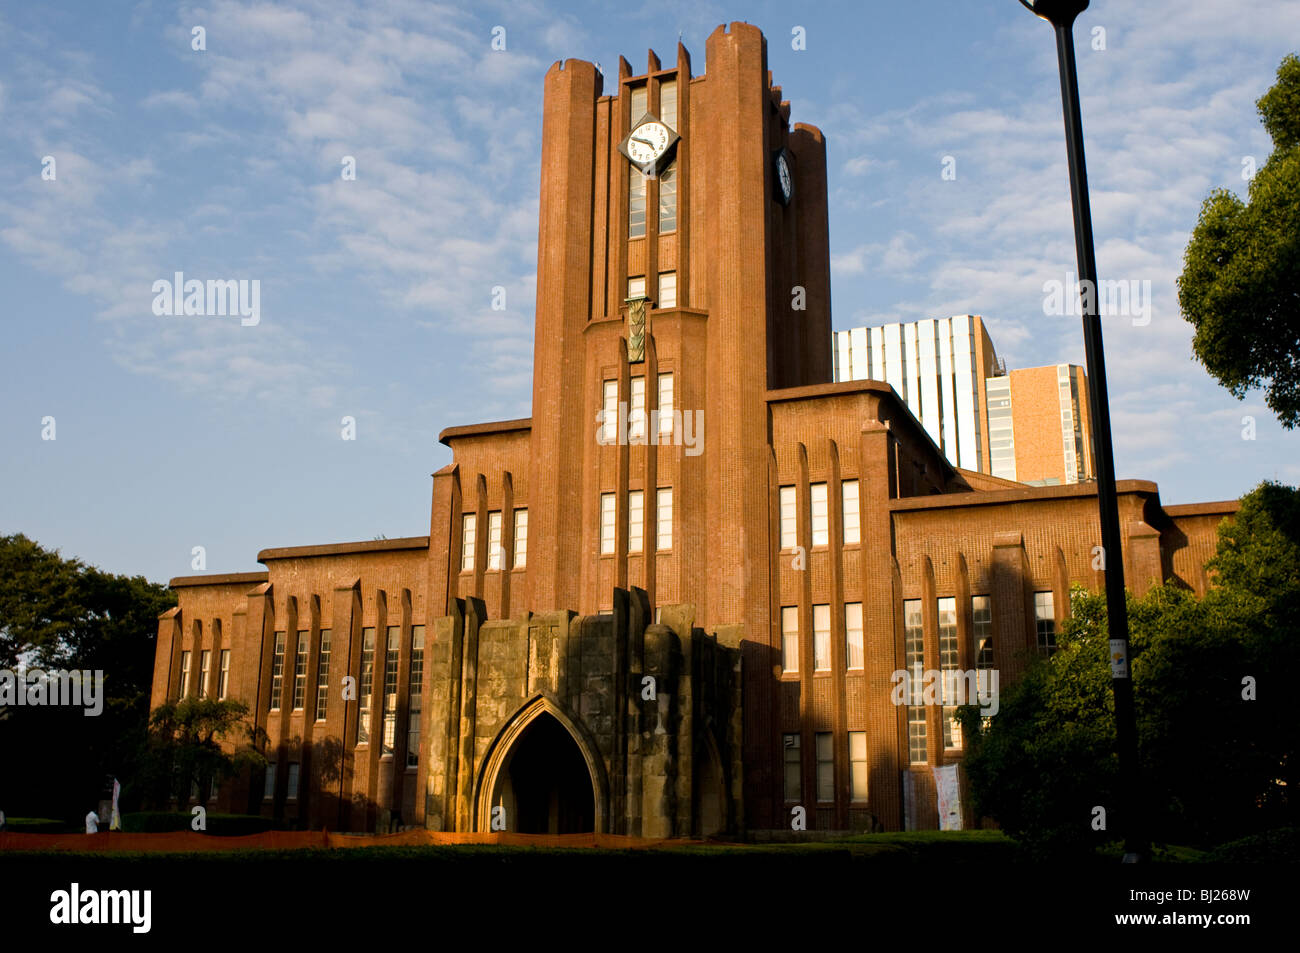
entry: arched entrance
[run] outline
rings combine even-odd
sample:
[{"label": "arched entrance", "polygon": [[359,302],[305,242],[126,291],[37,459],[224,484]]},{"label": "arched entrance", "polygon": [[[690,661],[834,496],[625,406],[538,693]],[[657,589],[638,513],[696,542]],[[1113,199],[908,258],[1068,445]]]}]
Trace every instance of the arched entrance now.
[{"label": "arched entrance", "polygon": [[493,808],[504,806],[506,829],[514,832],[562,834],[594,832],[596,818],[593,780],[583,753],[567,728],[548,711],[542,711],[527,723],[513,740],[497,771],[490,803]]}]

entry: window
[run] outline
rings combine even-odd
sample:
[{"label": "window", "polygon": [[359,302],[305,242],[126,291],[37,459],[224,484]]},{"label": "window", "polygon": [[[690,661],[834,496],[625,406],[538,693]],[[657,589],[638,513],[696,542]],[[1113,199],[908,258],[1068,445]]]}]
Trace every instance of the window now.
[{"label": "window", "polygon": [[857,480],[842,481],[841,488],[843,519],[843,541],[845,545],[858,544],[860,539],[859,484]]},{"label": "window", "polygon": [[798,673],[798,607],[783,607],[781,611],[782,637],[782,667],[784,672],[788,674]]},{"label": "window", "polygon": [[845,650],[846,665],[847,669],[864,669],[863,613],[861,603],[847,603],[845,607]]},{"label": "window", "polygon": [[1055,650],[1055,628],[1053,598],[1053,592],[1047,591],[1034,593],[1034,603],[1036,624],[1037,642],[1040,653],[1046,655],[1052,654]]},{"label": "window", "polygon": [[644,84],[630,90],[630,124],[634,124],[648,112],[648,93],[647,88]]},{"label": "window", "polygon": [[368,744],[370,733],[370,714],[373,686],[375,639],[375,629],[370,627],[362,630],[363,642],[362,646],[358,709],[357,745]]},{"label": "window", "polygon": [[188,697],[189,690],[191,659],[191,652],[187,650],[181,651],[181,674],[178,698],[182,700]]},{"label": "window", "polygon": [[513,567],[522,569],[526,564],[528,519],[528,512],[526,508],[520,508],[514,510],[514,534],[513,538],[514,552]]},{"label": "window", "polygon": [[644,491],[629,491],[629,520],[628,553],[639,553],[643,550],[644,540]]},{"label": "window", "polygon": [[972,596],[972,612],[974,645],[977,670],[991,669],[993,665],[993,646],[990,597],[986,595]]},{"label": "window", "polygon": [[386,634],[386,648],[383,690],[383,705],[381,753],[390,755],[394,752],[397,712],[397,693],[400,641],[401,630],[399,626],[388,626]]},{"label": "window", "polygon": [[812,535],[811,542],[813,546],[827,546],[829,541],[828,518],[827,486],[824,482],[811,485],[811,519]]},{"label": "window", "polygon": [[284,664],[286,648],[286,633],[281,631],[274,634],[274,643],[270,708],[275,711],[280,709],[282,700]]},{"label": "window", "polygon": [[797,508],[795,486],[784,486],[779,488],[780,518],[780,549],[791,549],[797,547],[797,529],[796,516]]},{"label": "window", "polygon": [[[646,177],[638,167],[632,166],[629,170],[629,238],[640,238],[646,236]],[[628,297],[636,297],[631,293]]]},{"label": "window", "polygon": [[220,655],[220,668],[218,678],[218,686],[217,697],[219,701],[225,699],[228,691],[230,664],[230,650],[222,649]]},{"label": "window", "polygon": [[264,787],[264,800],[270,800],[274,798],[275,791],[276,773],[277,763],[273,760],[267,762],[265,774]]},{"label": "window", "polygon": [[502,538],[502,513],[498,511],[488,513],[488,546],[487,569],[491,571],[501,571],[503,559]]},{"label": "window", "polygon": [[408,689],[408,716],[406,762],[408,768],[418,767],[420,744],[422,705],[422,682],[425,629],[423,625],[412,626],[412,645]]},{"label": "window", "polygon": [[820,732],[815,734],[817,800],[822,801],[834,801],[834,774],[832,734],[828,732]]},{"label": "window", "polygon": [[958,673],[959,658],[955,598],[939,598],[937,602],[941,686],[943,697],[943,730],[944,748],[949,749],[962,747],[960,724],[956,720],[955,698],[949,697],[950,692],[957,686],[950,684],[950,677],[946,673]]},{"label": "window", "polygon": [[672,488],[657,488],[656,513],[656,522],[657,549],[662,552],[672,549],[673,507],[673,493]]},{"label": "window", "polygon": [[813,605],[815,671],[828,671],[831,667],[830,636],[830,605]]},{"label": "window", "polygon": [[646,296],[646,289],[645,278],[641,276],[629,278],[628,289],[628,298],[640,298]]},{"label": "window", "polygon": [[603,382],[602,395],[602,409],[600,442],[604,445],[614,444],[618,438],[618,382],[614,380],[607,380]]},{"label": "window", "polygon": [[612,554],[615,549],[615,495],[611,493],[602,493],[601,498],[601,512],[600,553],[605,554]]},{"label": "window", "polygon": [[287,791],[287,799],[296,800],[299,795],[299,777],[300,767],[299,763],[291,762],[288,766]]},{"label": "window", "polygon": [[800,799],[802,786],[801,781],[801,756],[800,745],[801,739],[799,733],[785,733],[783,737],[784,763],[784,796],[786,801],[796,801]]},{"label": "window", "polygon": [[673,432],[673,408],[674,400],[673,373],[663,373],[658,375],[657,381],[658,391],[658,432],[660,436],[670,436]]},{"label": "window", "polygon": [[903,602],[904,614],[905,662],[909,684],[909,701],[913,703],[908,706],[908,738],[910,763],[926,763],[928,759],[927,746],[927,728],[924,707],[915,703],[923,699],[924,639],[921,600],[907,600]]},{"label": "window", "polygon": [[866,800],[868,796],[867,789],[868,776],[867,765],[867,753],[866,732],[860,731],[848,731],[851,787],[851,799],[856,800]]},{"label": "window", "polygon": [[[677,228],[678,192],[675,160],[665,168],[659,177],[659,233],[674,232]],[[662,308],[675,307],[675,286],[674,288],[674,303],[670,304],[661,299],[658,305]]]},{"label": "window", "polygon": [[677,299],[677,277],[675,272],[659,274],[659,289],[657,306],[664,309],[676,307]]},{"label": "window", "polygon": [[644,376],[637,376],[630,379],[630,397],[628,415],[628,443],[633,444],[644,444],[646,439],[646,389]]},{"label": "window", "polygon": [[476,530],[477,526],[475,513],[465,513],[463,517],[462,550],[462,571],[472,571],[474,567],[476,540]]},{"label": "window", "polygon": [[316,681],[316,700],[315,721],[322,721],[326,719],[328,706],[328,687],[332,631],[324,628],[320,633],[320,645]]},{"label": "window", "polygon": [[201,652],[199,697],[204,698],[208,697],[211,656],[211,650],[204,650]]},{"label": "window", "polygon": [[292,709],[298,712],[304,708],[305,700],[309,646],[309,632],[301,629],[297,634],[297,642],[295,660]]},{"label": "window", "polygon": [[678,120],[678,96],[676,80],[667,80],[661,82],[659,86],[659,117],[663,124],[676,131]]}]

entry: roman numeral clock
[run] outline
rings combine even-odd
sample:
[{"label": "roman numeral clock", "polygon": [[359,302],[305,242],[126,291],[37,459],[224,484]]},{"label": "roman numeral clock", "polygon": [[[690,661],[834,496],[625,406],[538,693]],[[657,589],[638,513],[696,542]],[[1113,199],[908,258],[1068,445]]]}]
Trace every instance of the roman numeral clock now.
[{"label": "roman numeral clock", "polygon": [[[680,136],[657,117],[648,112],[634,124],[631,131],[618,147],[623,155],[647,178],[656,178],[669,163]],[[628,360],[633,363],[644,361],[646,335],[648,331],[647,298],[644,292],[641,296],[625,299],[628,306],[627,340]]]}]

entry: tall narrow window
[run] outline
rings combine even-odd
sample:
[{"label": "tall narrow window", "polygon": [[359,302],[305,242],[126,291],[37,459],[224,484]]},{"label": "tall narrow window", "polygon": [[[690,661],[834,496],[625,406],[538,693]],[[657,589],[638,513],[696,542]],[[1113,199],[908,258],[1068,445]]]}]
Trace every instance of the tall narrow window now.
[{"label": "tall narrow window", "polygon": [[328,693],[331,644],[332,631],[328,629],[321,629],[320,634],[320,644],[316,682],[316,700],[315,721],[322,721],[326,719],[328,708]]},{"label": "tall narrow window", "polygon": [[183,701],[189,694],[191,659],[191,653],[188,649],[181,652],[181,672],[178,698]]},{"label": "tall narrow window", "polygon": [[199,697],[204,698],[208,697],[211,660],[211,650],[202,650],[200,657],[200,674]]},{"label": "tall narrow window", "polygon": [[834,801],[834,793],[833,737],[831,732],[818,732],[815,736],[817,762],[816,767],[817,797],[818,801]]},{"label": "tall narrow window", "polygon": [[859,801],[867,800],[868,795],[867,747],[866,738],[866,732],[858,731],[848,731],[851,787],[851,799]]},{"label": "tall narrow window", "polygon": [[928,742],[924,707],[920,703],[923,698],[924,638],[921,600],[907,600],[903,602],[904,618],[905,656],[909,692],[908,727],[909,761],[914,764],[928,762],[927,746]]},{"label": "tall narrow window", "polygon": [[780,549],[793,549],[797,544],[797,514],[796,491],[795,486],[784,486],[779,488],[780,520]]},{"label": "tall narrow window", "polygon": [[640,238],[646,236],[646,177],[638,167],[632,166],[629,170],[629,238]]},{"label": "tall narrow window", "polygon": [[629,121],[634,125],[648,112],[648,88],[643,84],[630,90],[630,102]]},{"label": "tall narrow window", "polygon": [[[659,176],[659,230],[661,234],[677,230],[678,195],[676,162],[672,161]],[[670,304],[661,299],[657,305],[661,308],[675,307],[675,287],[674,289],[674,303]]]},{"label": "tall narrow window", "polygon": [[864,669],[863,615],[861,603],[847,603],[845,607],[845,623],[846,665],[847,669]]},{"label": "tall narrow window", "polygon": [[1051,655],[1055,650],[1055,625],[1054,616],[1053,593],[1049,591],[1034,593],[1034,601],[1038,649],[1042,655]]},{"label": "tall narrow window", "polygon": [[499,510],[488,513],[488,546],[487,569],[491,571],[501,571],[503,559],[502,538],[502,514]]},{"label": "tall narrow window", "polygon": [[657,540],[656,544],[659,551],[666,551],[672,549],[673,513],[673,493],[672,488],[657,488],[656,513],[656,532]]},{"label": "tall narrow window", "polygon": [[[665,80],[659,84],[659,117],[663,124],[676,132],[678,125],[678,93],[676,80]],[[639,117],[633,116],[634,121]]]},{"label": "tall narrow window", "polygon": [[827,487],[825,483],[811,484],[811,542],[813,546],[828,546],[829,538]]},{"label": "tall narrow window", "polygon": [[781,611],[782,635],[782,667],[784,672],[788,674],[795,674],[799,671],[798,658],[799,654],[798,637],[798,607],[783,607]]},{"label": "tall narrow window", "polygon": [[677,277],[675,272],[669,272],[659,274],[659,295],[657,304],[659,308],[675,308],[677,300]]},{"label": "tall narrow window", "polygon": [[644,276],[635,276],[628,279],[628,298],[637,298],[646,297],[646,280]]},{"label": "tall narrow window", "polygon": [[220,655],[220,666],[218,678],[218,689],[217,696],[218,700],[224,700],[227,695],[229,683],[230,661],[230,649],[222,649]]},{"label": "tall narrow window", "polygon": [[408,689],[408,716],[406,758],[407,768],[419,767],[420,743],[422,712],[423,656],[425,635],[425,627],[421,625],[412,626],[412,645]]},{"label": "tall narrow window", "polygon": [[309,631],[301,630],[297,632],[295,658],[292,709],[296,711],[302,710],[305,704],[309,645]]},{"label": "tall narrow window", "polygon": [[618,437],[618,383],[615,379],[603,381],[602,400],[601,441],[602,445],[610,445],[615,443]]},{"label": "tall narrow window", "polygon": [[986,595],[972,596],[972,614],[974,645],[977,671],[993,668],[993,644],[990,597]]},{"label": "tall narrow window", "polygon": [[801,736],[797,733],[784,733],[783,739],[784,791],[784,797],[786,801],[798,801],[801,797],[802,784],[801,771],[801,753],[800,748]]},{"label": "tall narrow window", "polygon": [[274,798],[276,781],[276,773],[277,765],[276,761],[272,760],[267,762],[264,783],[264,800],[270,800]]},{"label": "tall narrow window", "polygon": [[514,559],[513,564],[514,568],[522,568],[526,566],[528,523],[528,512],[526,508],[519,508],[514,510]]},{"label": "tall narrow window", "polygon": [[630,379],[630,397],[628,413],[628,444],[644,444],[646,439],[646,389],[644,376],[635,376]]},{"label": "tall narrow window", "polygon": [[637,490],[629,492],[629,516],[628,553],[639,553],[643,550],[644,542],[644,491]]},{"label": "tall narrow window", "polygon": [[287,634],[281,631],[274,634],[274,642],[272,672],[271,697],[270,704],[271,710],[279,710],[282,702],[284,664],[285,659]]},{"label": "tall narrow window", "polygon": [[855,480],[847,480],[842,482],[841,487],[843,518],[843,540],[845,545],[858,544],[860,539],[859,482]]},{"label": "tall narrow window", "polygon": [[616,514],[615,493],[602,493],[601,502],[600,553],[605,554],[612,554],[615,549],[615,520]]},{"label": "tall narrow window", "polygon": [[370,713],[372,698],[374,670],[375,628],[370,627],[362,629],[362,645],[358,708],[357,744],[368,744],[370,737]]},{"label": "tall narrow window", "polygon": [[959,664],[959,658],[955,598],[940,598],[937,602],[941,685],[943,700],[943,736],[945,748],[961,748],[960,724],[956,721],[956,698],[951,696],[957,687],[954,683]]},{"label": "tall narrow window", "polygon": [[297,800],[299,793],[300,763],[292,762],[288,765],[287,788],[286,798],[292,800]]},{"label": "tall narrow window", "polygon": [[658,394],[658,432],[661,437],[670,436],[673,432],[674,382],[672,373],[660,373],[657,378]]},{"label": "tall narrow window", "polygon": [[831,669],[830,632],[830,605],[813,605],[815,671],[827,671]]},{"label": "tall narrow window", "polygon": [[472,571],[474,567],[477,522],[475,513],[465,513],[463,517],[462,550],[462,571]]},{"label": "tall narrow window", "polygon": [[394,751],[397,715],[397,703],[400,637],[401,631],[399,626],[388,626],[386,634],[386,647],[383,688],[383,707],[381,753],[391,755]]}]

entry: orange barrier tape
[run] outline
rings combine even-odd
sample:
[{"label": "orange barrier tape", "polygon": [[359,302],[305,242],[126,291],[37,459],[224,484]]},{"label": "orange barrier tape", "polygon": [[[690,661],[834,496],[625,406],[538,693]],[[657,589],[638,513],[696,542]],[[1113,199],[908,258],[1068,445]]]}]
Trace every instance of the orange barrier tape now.
[{"label": "orange barrier tape", "polygon": [[425,830],[413,830],[387,835],[330,833],[325,831],[274,831],[242,836],[215,836],[197,832],[65,834],[0,833],[0,850],[102,852],[130,851],[141,852],[200,852],[220,850],[332,848],[354,848],[396,846],[479,845],[557,848],[642,849],[699,842],[592,833],[562,835],[477,832],[440,832]]}]

